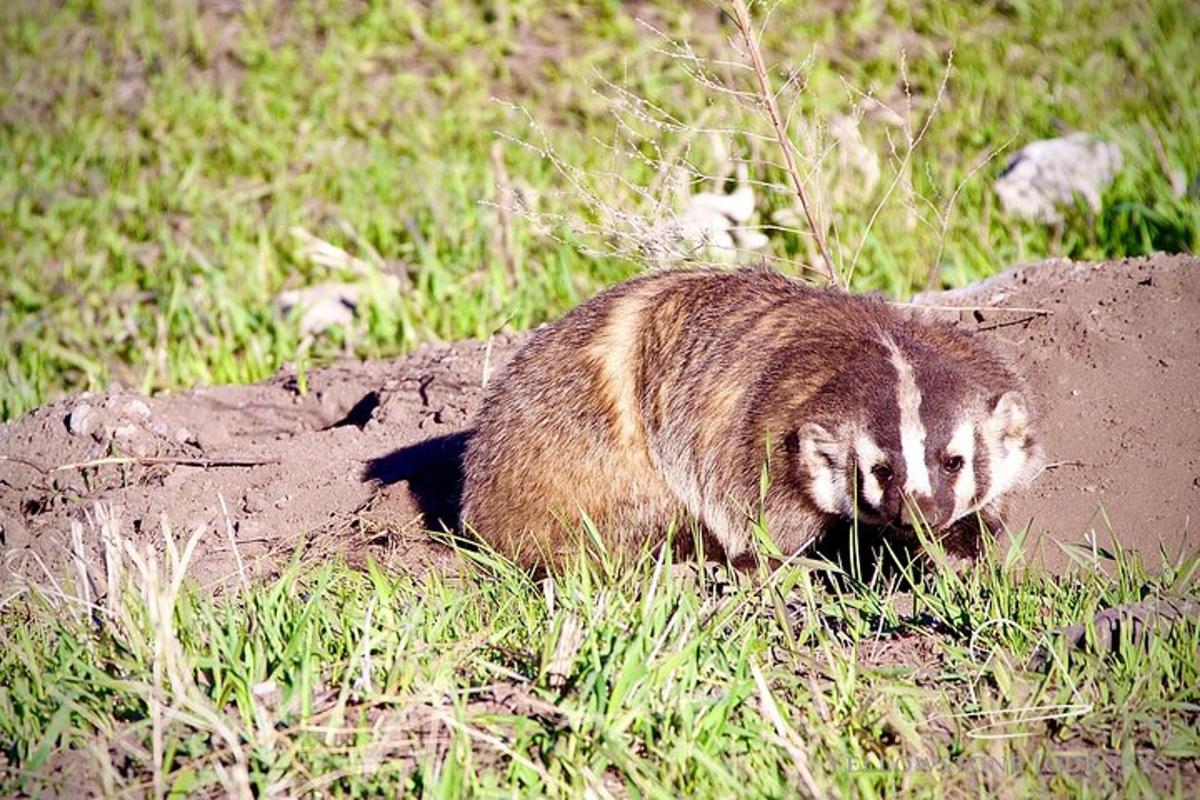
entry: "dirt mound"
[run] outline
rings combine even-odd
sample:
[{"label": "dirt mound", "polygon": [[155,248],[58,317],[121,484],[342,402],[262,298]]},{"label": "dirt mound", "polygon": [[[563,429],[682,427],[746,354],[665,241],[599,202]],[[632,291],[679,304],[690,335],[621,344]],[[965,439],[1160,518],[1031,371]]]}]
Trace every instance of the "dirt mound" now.
[{"label": "dirt mound", "polygon": [[247,575],[262,576],[277,572],[299,551],[312,560],[339,550],[355,557],[367,552],[391,566],[417,570],[446,562],[451,551],[432,542],[424,529],[420,506],[452,519],[461,432],[482,398],[482,375],[508,358],[516,344],[497,337],[490,348],[478,343],[424,347],[406,360],[342,364],[309,372],[304,381],[290,369],[261,384],[203,389],[181,394],[146,397],[120,390],[53,403],[0,428],[0,524],[8,569],[36,578],[51,564],[73,556],[71,520],[84,522],[83,557],[88,564],[101,564],[102,544],[90,525],[99,503],[119,514],[123,534],[164,550],[163,519],[178,542],[203,528],[191,574],[205,584],[219,584],[237,575],[239,558]]},{"label": "dirt mound", "polygon": [[[7,569],[4,577],[57,575],[76,550],[97,575],[103,574],[101,541],[89,523],[100,503],[120,515],[124,534],[162,550],[164,518],[177,541],[202,528],[193,576],[217,586],[239,573],[269,577],[296,556],[317,560],[339,551],[357,559],[368,553],[390,567],[417,570],[451,565],[454,556],[423,531],[455,516],[464,431],[482,396],[484,376],[502,367],[523,339],[521,335],[480,343],[428,346],[405,360],[337,365],[300,377],[288,370],[259,385],[215,388],[149,398],[121,391],[81,396],[44,407],[0,428],[0,533]],[[1161,544],[1170,555],[1198,549],[1192,519],[1200,509],[1200,261],[1190,257],[1157,257],[1106,264],[1047,262],[1017,269],[967,289],[921,297],[923,305],[972,307],[964,311],[934,310],[995,339],[1025,373],[1035,394],[1051,468],[1015,504],[1009,523],[1034,525],[1030,547],[1055,569],[1068,561],[1054,541],[1080,542],[1090,529],[1106,544],[1108,522],[1122,542],[1154,556]],[[83,536],[72,545],[71,521],[83,522]]]}]

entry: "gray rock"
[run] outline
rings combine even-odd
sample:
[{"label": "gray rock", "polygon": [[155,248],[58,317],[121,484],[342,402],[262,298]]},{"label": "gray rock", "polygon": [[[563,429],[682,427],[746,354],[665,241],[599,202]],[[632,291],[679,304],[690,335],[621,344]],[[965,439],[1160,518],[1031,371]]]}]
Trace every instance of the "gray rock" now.
[{"label": "gray rock", "polygon": [[77,436],[87,436],[92,434],[97,428],[99,420],[94,408],[86,402],[80,402],[71,411],[67,421],[67,426],[70,433]]},{"label": "gray rock", "polygon": [[129,401],[123,408],[123,413],[130,417],[145,419],[151,417],[151,410],[147,404],[141,399],[136,398]]},{"label": "gray rock", "polygon": [[232,438],[226,427],[217,420],[201,420],[194,435],[197,444],[204,453],[210,453],[221,450],[230,445]]},{"label": "gray rock", "polygon": [[113,434],[115,438],[123,440],[134,438],[140,430],[137,425],[127,423],[122,425],[116,426],[113,430]]},{"label": "gray rock", "polygon": [[327,282],[311,286],[282,292],[277,295],[276,302],[281,313],[287,317],[298,314],[302,334],[317,334],[332,328],[349,326],[355,321],[363,289],[362,283]]},{"label": "gray rock", "polygon": [[1061,206],[1070,204],[1076,194],[1082,196],[1095,213],[1101,209],[1101,194],[1123,166],[1122,154],[1116,145],[1085,133],[1075,133],[1065,137],[1031,142],[1014,155],[995,184],[995,190],[1006,212],[1020,218],[1054,224],[1062,222]]}]

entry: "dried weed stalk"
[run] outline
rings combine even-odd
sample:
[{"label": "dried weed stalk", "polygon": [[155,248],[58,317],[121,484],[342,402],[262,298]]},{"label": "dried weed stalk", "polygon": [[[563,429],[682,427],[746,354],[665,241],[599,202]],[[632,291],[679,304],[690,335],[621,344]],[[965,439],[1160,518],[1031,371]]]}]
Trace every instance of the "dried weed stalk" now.
[{"label": "dried weed stalk", "polygon": [[[782,68],[768,64],[760,44],[775,6],[752,19],[747,0],[728,0],[717,5],[732,25],[723,52],[673,35],[641,19],[637,22],[655,39],[650,50],[667,59],[711,100],[702,111],[688,119],[666,99],[657,101],[626,85],[598,76],[595,91],[612,113],[613,129],[604,139],[590,142],[603,155],[586,164],[562,154],[549,130],[524,107],[503,101],[525,128],[520,134],[497,132],[501,141],[529,152],[552,167],[559,187],[539,197],[519,181],[497,173],[497,221],[510,245],[501,248],[509,276],[514,268],[510,247],[514,221],[528,222],[535,236],[554,239],[593,257],[618,256],[650,266],[765,261],[844,288],[850,283],[885,208],[896,203],[904,208],[901,224],[908,231],[922,230],[937,244],[924,273],[909,278],[916,283],[935,283],[961,183],[945,201],[920,196],[914,185],[914,157],[944,102],[952,64],[952,56],[928,105],[916,110],[904,55],[900,55],[900,84],[892,104],[843,80],[849,111],[801,120],[812,56]],[[847,214],[858,220],[852,242],[838,220]],[[995,156],[995,151],[981,160],[962,182],[970,179]],[[882,133],[868,141],[861,131],[867,122]],[[798,245],[805,257],[790,256]]]},{"label": "dried weed stalk", "polygon": [[816,222],[795,160],[794,147],[779,112],[771,84],[752,25],[748,8],[742,0],[733,0],[731,5],[735,23],[742,37],[758,83],[760,100],[771,122],[795,193],[821,257],[826,279],[833,284],[838,282],[821,227]]}]

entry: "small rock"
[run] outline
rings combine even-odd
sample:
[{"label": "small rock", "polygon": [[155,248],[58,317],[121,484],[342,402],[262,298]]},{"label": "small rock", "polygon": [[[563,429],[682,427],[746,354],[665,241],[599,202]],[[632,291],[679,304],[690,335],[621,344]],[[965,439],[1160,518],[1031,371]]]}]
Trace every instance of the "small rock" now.
[{"label": "small rock", "polygon": [[245,513],[250,514],[258,513],[266,508],[265,502],[261,495],[257,493],[247,493],[244,498],[243,503],[243,509]]},{"label": "small rock", "polygon": [[135,398],[127,403],[124,407],[123,411],[126,415],[145,419],[151,417],[151,409],[143,400]]},{"label": "small rock", "polygon": [[176,432],[174,436],[175,441],[181,444],[194,443],[194,434],[186,428],[181,427]]},{"label": "small rock", "polygon": [[276,305],[285,317],[298,313],[300,330],[304,334],[317,334],[332,328],[350,326],[355,320],[363,288],[361,284],[329,282],[279,293],[276,298]]},{"label": "small rock", "polygon": [[1102,191],[1110,184],[1123,164],[1121,152],[1116,145],[1084,133],[1076,133],[1065,137],[1031,142],[1012,157],[994,187],[1006,212],[1018,217],[1055,225],[1064,221],[1060,207],[1071,202],[1076,194],[1081,195],[1095,212],[1100,211]]},{"label": "small rock", "polygon": [[127,423],[116,427],[113,430],[113,436],[118,439],[131,439],[138,433],[139,429],[137,425]]},{"label": "small rock", "polygon": [[89,403],[79,403],[71,411],[67,422],[67,426],[70,433],[77,436],[89,436],[97,429],[98,420],[95,411]]},{"label": "small rock", "polygon": [[226,428],[221,423],[214,421],[208,421],[196,431],[194,436],[197,444],[205,453],[222,449],[229,444],[232,438]]}]

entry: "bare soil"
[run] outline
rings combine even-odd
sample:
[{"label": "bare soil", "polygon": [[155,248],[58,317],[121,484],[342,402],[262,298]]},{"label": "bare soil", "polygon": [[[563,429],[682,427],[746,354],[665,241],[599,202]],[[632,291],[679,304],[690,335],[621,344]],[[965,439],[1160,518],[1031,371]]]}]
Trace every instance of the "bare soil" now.
[{"label": "bare soil", "polygon": [[[262,384],[211,388],[152,398],[121,390],[75,397],[51,404],[0,427],[0,539],[5,565],[0,584],[22,576],[41,581],[73,563],[72,520],[82,523],[82,560],[97,577],[103,574],[101,541],[92,523],[98,503],[120,516],[123,535],[161,551],[166,530],[178,541],[202,529],[192,575],[204,584],[219,587],[237,575],[239,558],[248,577],[271,577],[296,558],[313,561],[341,555],[355,562],[369,555],[394,570],[454,569],[457,556],[425,531],[455,520],[464,433],[481,399],[485,376],[500,369],[524,339],[523,334],[479,342],[426,346],[404,360],[336,364],[301,377],[286,369]],[[1051,466],[1013,503],[1009,528],[1033,525],[1027,546],[1034,559],[1055,570],[1071,563],[1060,544],[1081,543],[1089,532],[1105,547],[1113,536],[1157,564],[1160,550],[1173,557],[1200,547],[1200,260],[1184,255],[1098,264],[1053,261],[1017,268],[971,288],[919,297],[921,305],[970,307],[962,311],[935,310],[996,341],[1026,377],[1032,389]]]}]

